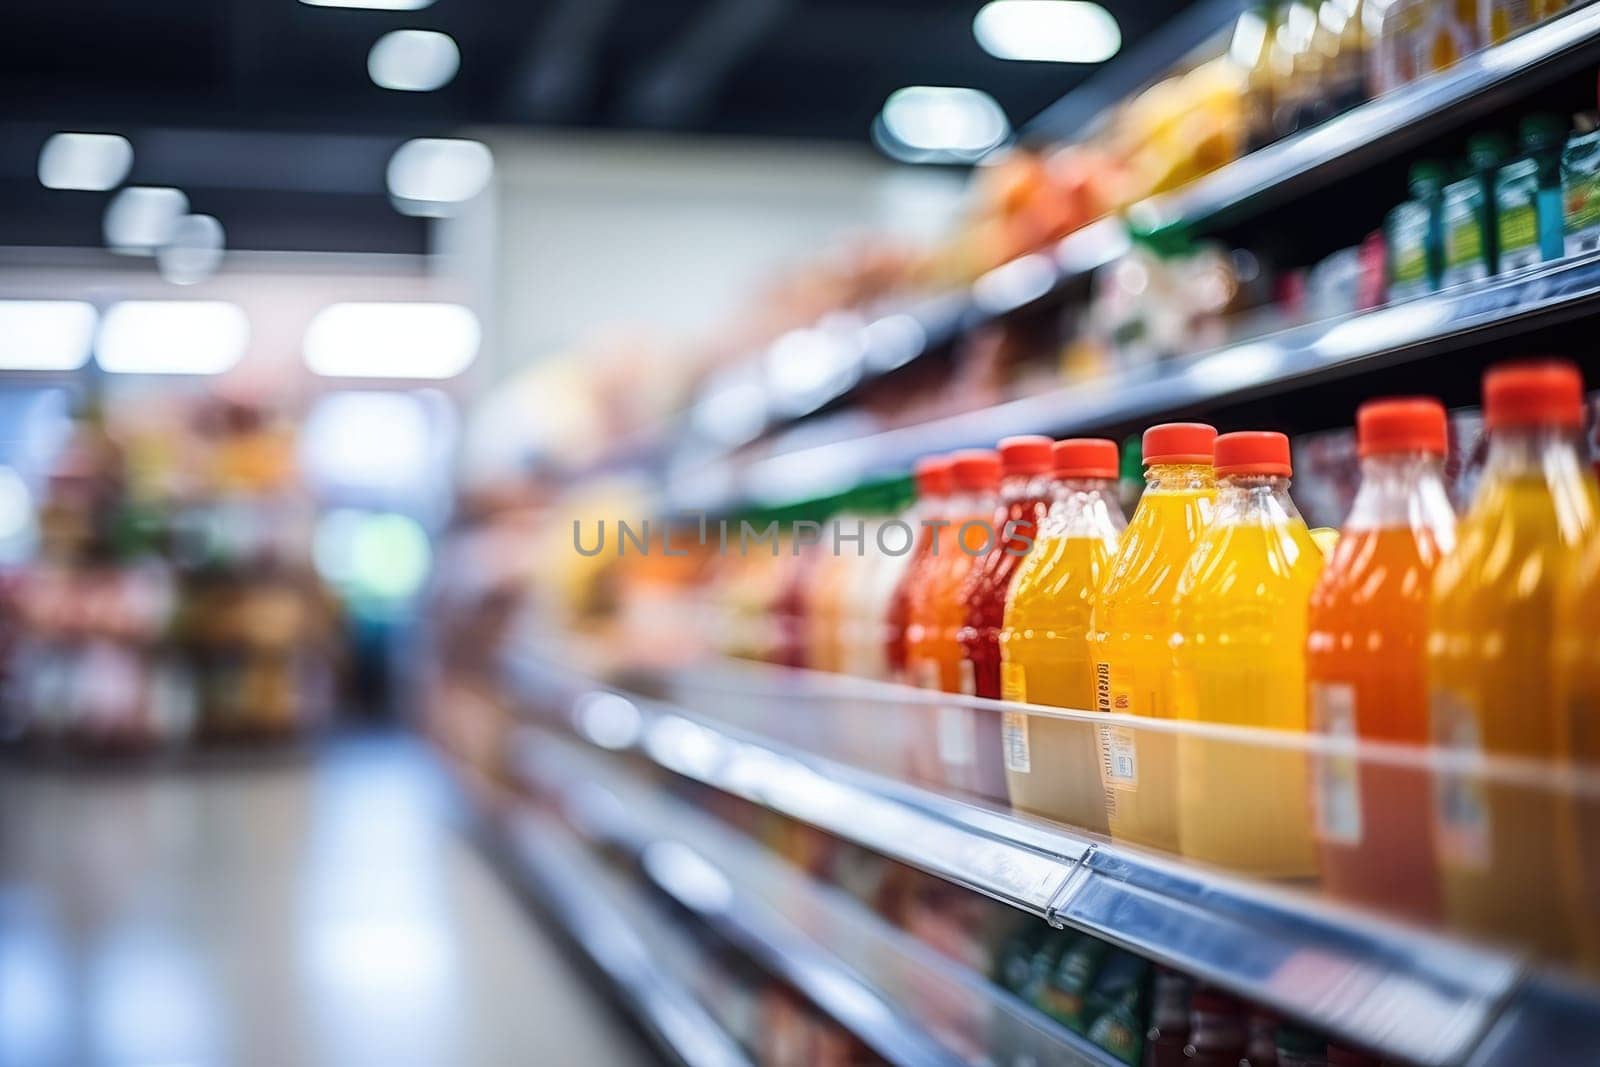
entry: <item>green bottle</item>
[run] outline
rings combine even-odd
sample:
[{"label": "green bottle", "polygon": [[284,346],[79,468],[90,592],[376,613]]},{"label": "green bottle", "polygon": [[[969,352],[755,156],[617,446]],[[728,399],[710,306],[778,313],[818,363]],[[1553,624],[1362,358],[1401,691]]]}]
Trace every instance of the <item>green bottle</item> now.
[{"label": "green bottle", "polygon": [[1562,148],[1566,138],[1566,124],[1556,116],[1542,114],[1525,117],[1519,126],[1519,139],[1524,155],[1500,167],[1496,178],[1494,194],[1497,228],[1499,273],[1507,273],[1560,258],[1563,253],[1563,215],[1560,165]]},{"label": "green bottle", "polygon": [[1435,162],[1418,162],[1411,167],[1408,183],[1413,199],[1401,203],[1390,211],[1385,224],[1389,269],[1388,300],[1398,301],[1437,290],[1440,286],[1443,264],[1443,243],[1441,229],[1442,192],[1444,184],[1444,169]]}]

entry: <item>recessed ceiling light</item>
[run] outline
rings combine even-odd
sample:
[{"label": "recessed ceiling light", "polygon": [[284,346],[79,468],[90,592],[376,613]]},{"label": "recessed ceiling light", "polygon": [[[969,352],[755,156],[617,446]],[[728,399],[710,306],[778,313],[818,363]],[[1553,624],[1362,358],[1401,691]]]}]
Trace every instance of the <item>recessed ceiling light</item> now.
[{"label": "recessed ceiling light", "polygon": [[381,88],[400,91],[423,92],[436,90],[448,84],[459,70],[460,54],[455,41],[446,34],[429,30],[403,29],[389,32],[379,38],[369,53],[368,70],[372,81]]},{"label": "recessed ceiling light", "polygon": [[973,28],[975,36],[985,51],[998,58],[1009,60],[1092,64],[1106,61],[1117,53],[1121,44],[1120,29],[1114,17],[1103,7],[1087,0],[991,0],[974,17]]},{"label": "recessed ceiling light", "polygon": [[137,255],[152,255],[157,249],[170,241],[179,219],[188,212],[188,199],[178,188],[131,186],[121,190],[110,202],[105,213],[103,224],[105,243],[115,252]]},{"label": "recessed ceiling light", "polygon": [[230,369],[243,357],[249,342],[249,321],[243,309],[233,303],[218,301],[126,301],[114,304],[104,317],[96,347],[96,360],[104,370],[114,373],[218,375]]},{"label": "recessed ceiling light", "polygon": [[65,190],[105,191],[115,187],[125,179],[131,167],[134,152],[128,139],[117,134],[62,132],[51,135],[44,143],[38,161],[38,177],[46,188]]},{"label": "recessed ceiling light", "polygon": [[435,0],[301,0],[305,5],[318,7],[396,11],[412,11],[430,7]]},{"label": "recessed ceiling light", "polygon": [[449,379],[461,373],[476,359],[482,332],[476,315],[468,308],[459,304],[423,302],[355,302],[334,304],[320,311],[308,326],[304,343],[304,360],[310,369],[321,376],[340,377],[406,379]]},{"label": "recessed ceiling light", "polygon": [[222,260],[224,248],[224,230],[218,219],[210,215],[190,214],[179,219],[169,242],[159,248],[156,253],[158,269],[165,280],[178,285],[192,285],[204,280],[215,274]]},{"label": "recessed ceiling light", "polygon": [[992,97],[982,91],[964,87],[911,86],[896,91],[887,98],[873,132],[880,146],[892,157],[910,162],[973,162],[1003,142],[1011,131],[1005,113]]},{"label": "recessed ceiling light", "polygon": [[404,143],[392,156],[387,168],[387,186],[398,210],[410,215],[439,216],[450,214],[459,204],[476,196],[486,188],[493,174],[493,155],[487,146],[478,141],[441,138],[419,138]]},{"label": "recessed ceiling light", "polygon": [[74,370],[86,363],[89,357],[98,315],[94,306],[88,302],[59,300],[0,300],[0,369],[11,370],[64,371]]}]

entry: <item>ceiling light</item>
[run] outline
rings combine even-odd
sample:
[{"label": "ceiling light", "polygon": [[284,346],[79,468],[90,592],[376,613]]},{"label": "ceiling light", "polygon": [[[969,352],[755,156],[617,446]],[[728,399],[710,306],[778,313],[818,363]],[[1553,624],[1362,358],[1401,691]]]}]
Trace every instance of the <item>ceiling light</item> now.
[{"label": "ceiling light", "polygon": [[66,371],[76,369],[88,361],[98,316],[95,307],[87,302],[59,300],[2,300],[0,304],[0,370]]},{"label": "ceiling light", "polygon": [[54,134],[45,141],[38,160],[38,177],[46,188],[65,190],[104,191],[112,189],[123,181],[131,167],[133,156],[132,146],[126,138],[116,134],[62,132]]},{"label": "ceiling light", "polygon": [[179,219],[169,242],[156,252],[158,267],[163,278],[176,285],[193,285],[215,274],[222,260],[224,248],[224,230],[218,219],[209,215],[190,214]]},{"label": "ceiling light", "polygon": [[188,199],[182,192],[174,188],[133,186],[121,190],[108,204],[103,224],[105,242],[113,251],[126,254],[150,255],[171,240],[179,219],[188,212]]},{"label": "ceiling light", "polygon": [[1105,62],[1119,51],[1121,43],[1120,29],[1114,17],[1100,5],[1086,0],[991,0],[974,16],[973,31],[981,47],[992,56],[1008,60],[1091,64]]},{"label": "ceiling light", "polygon": [[230,369],[244,356],[249,340],[249,321],[243,310],[235,304],[219,301],[126,301],[114,305],[105,315],[96,350],[97,361],[104,370],[115,373],[215,375]]},{"label": "ceiling light", "polygon": [[447,379],[462,373],[475,359],[482,336],[477,316],[466,306],[448,303],[379,302],[334,304],[317,313],[308,327],[304,343],[304,361],[316,374],[333,377],[404,379]]},{"label": "ceiling light", "polygon": [[435,31],[410,29],[387,32],[373,45],[368,58],[368,71],[373,82],[382,88],[400,91],[424,92],[436,90],[451,82],[459,68],[460,56],[456,42],[448,35]]},{"label": "ceiling light", "polygon": [[911,86],[896,91],[887,98],[873,132],[880,147],[895,158],[910,162],[973,162],[1004,141],[1011,129],[1003,111],[991,96],[979,90],[959,87]]},{"label": "ceiling light", "polygon": [[306,5],[320,7],[396,11],[410,11],[423,9],[431,6],[434,0],[300,0]]},{"label": "ceiling light", "polygon": [[439,216],[451,213],[458,204],[474,197],[486,187],[493,173],[493,155],[484,143],[468,140],[436,138],[421,138],[405,142],[392,156],[387,169],[387,186],[398,210],[411,215]]}]

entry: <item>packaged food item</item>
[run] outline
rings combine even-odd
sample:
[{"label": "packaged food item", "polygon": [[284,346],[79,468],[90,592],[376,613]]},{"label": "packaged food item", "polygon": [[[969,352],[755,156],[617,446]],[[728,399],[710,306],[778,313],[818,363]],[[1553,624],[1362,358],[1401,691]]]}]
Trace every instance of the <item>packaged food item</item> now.
[{"label": "packaged food item", "polygon": [[1328,1045],[1320,1035],[1296,1026],[1286,1024],[1279,1027],[1276,1036],[1276,1058],[1278,1067],[1328,1067]]},{"label": "packaged food item", "polygon": [[1319,22],[1316,5],[1310,0],[1291,0],[1282,10],[1274,39],[1274,62],[1282,71],[1274,99],[1274,126],[1277,136],[1285,137],[1319,122],[1330,114],[1329,103],[1323,87],[1325,51],[1319,38],[1319,30],[1326,34]]},{"label": "packaged food item", "polygon": [[1558,259],[1563,255],[1562,204],[1560,170],[1561,149],[1565,138],[1565,125],[1552,115],[1536,115],[1523,118],[1518,135],[1524,155],[1498,169],[1494,190],[1498,246],[1498,270],[1503,273],[1522,269],[1540,262]]},{"label": "packaged food item", "polygon": [[[1124,536],[1109,578],[1094,604],[1091,635],[1098,711],[1163,718],[1172,718],[1172,659],[1163,637],[1172,632],[1172,602],[1179,575],[1212,512],[1216,494],[1212,464],[1216,429],[1200,423],[1169,423],[1147,429],[1142,442],[1147,487]],[[1175,748],[1171,735],[1139,732],[1120,726],[1101,726],[1098,739],[1108,824],[1113,837],[1174,851],[1178,846]]]},{"label": "packaged food item", "polygon": [[1011,581],[1023,559],[1036,549],[1038,530],[1053,491],[1052,466],[1052,441],[1044,436],[1026,435],[1002,439],[998,447],[1002,468],[999,501],[991,523],[993,535],[985,553],[974,564],[960,593],[967,619],[959,634],[963,655],[960,692],[992,699],[1001,698],[999,634],[1004,622],[1006,599]]},{"label": "packaged food item", "polygon": [[1368,37],[1365,27],[1365,0],[1324,0],[1318,11],[1319,24],[1333,34],[1332,49],[1325,72],[1324,93],[1329,100],[1331,113],[1340,113],[1365,101],[1370,95],[1368,83]]},{"label": "packaged food item", "polygon": [[1478,9],[1481,0],[1434,0],[1422,4],[1421,17],[1422,21],[1423,47],[1420,57],[1419,75],[1440,72],[1448,69],[1481,46]]},{"label": "packaged food item", "polygon": [[1497,250],[1498,233],[1495,215],[1494,179],[1506,154],[1505,140],[1494,134],[1476,134],[1469,140],[1469,174],[1445,187],[1441,203],[1441,227],[1444,244],[1442,288],[1489,278],[1498,271]]},{"label": "packaged food item", "polygon": [[1035,1003],[1041,1010],[1077,1033],[1086,1034],[1089,1025],[1088,1000],[1090,989],[1112,949],[1104,942],[1087,934],[1076,933],[1068,936],[1054,967],[1048,971],[1042,984],[1036,991]]},{"label": "packaged food item", "polygon": [[[857,534],[855,565],[849,576],[843,600],[838,658],[841,671],[860,677],[887,681],[891,675],[887,658],[889,606],[912,559],[917,542],[917,524],[925,509],[917,502],[911,480],[896,478],[875,485],[863,510],[867,517],[860,529],[844,531],[853,538]],[[853,543],[841,537],[840,552],[849,553]]]},{"label": "packaged food item", "polygon": [[[1554,660],[1558,698],[1572,742],[1574,759],[1590,768],[1600,764],[1600,537],[1591,534],[1561,598]],[[1584,846],[1578,851],[1577,894],[1581,900],[1600,900],[1600,849]],[[1600,841],[1600,801],[1588,797],[1577,802],[1578,841],[1585,844]],[[1600,962],[1600,932],[1592,909],[1580,916],[1583,960],[1592,972]]]},{"label": "packaged food item", "polygon": [[1247,1025],[1248,1039],[1246,1058],[1241,1063],[1253,1067],[1279,1067],[1277,1037],[1280,1022],[1276,1017],[1256,1007],[1249,1012]]},{"label": "packaged food item", "polygon": [[1561,155],[1561,180],[1563,203],[1564,250],[1566,255],[1573,256],[1600,249],[1600,130],[1595,129],[1593,116],[1581,116],[1580,132],[1568,138]]},{"label": "packaged food item", "polygon": [[1480,0],[1480,40],[1485,46],[1497,44],[1565,10],[1568,5],[1564,0]]},{"label": "packaged food item", "polygon": [[[1089,637],[1093,600],[1109,571],[1125,522],[1115,493],[1119,453],[1113,440],[1069,439],[1053,445],[1054,495],[1031,552],[1023,559],[1010,588],[1000,638],[1002,695],[1008,700],[1087,711],[1096,707]],[[1002,723],[1002,748],[1012,806],[1102,834],[1107,831],[1094,730],[1087,724],[1005,712]]]},{"label": "packaged food item", "polygon": [[1189,977],[1179,972],[1157,966],[1154,973],[1150,1025],[1147,1035],[1146,1067],[1182,1067],[1190,1035],[1190,1003],[1195,984]]},{"label": "packaged food item", "polygon": [[[1216,438],[1217,510],[1183,569],[1172,598],[1173,705],[1176,718],[1198,722],[1302,731],[1307,728],[1305,649],[1308,604],[1324,560],[1288,493],[1291,468],[1288,438],[1275,432],[1240,432]],[[1179,837],[1183,855],[1267,877],[1302,877],[1316,874],[1305,753],[1184,734],[1178,738]]]},{"label": "packaged food item", "polygon": [[1101,966],[1088,996],[1086,1008],[1090,1021],[1086,1035],[1092,1042],[1129,1067],[1140,1067],[1143,1061],[1146,1036],[1149,1029],[1150,994],[1153,966],[1149,961],[1132,953],[1112,948]]},{"label": "packaged food item", "polygon": [[949,502],[953,487],[950,458],[942,456],[925,457],[917,462],[914,475],[918,498],[915,510],[907,519],[915,532],[916,546],[892,593],[885,615],[885,663],[890,680],[902,682],[907,680],[909,611],[912,590],[926,580],[926,575],[935,558],[933,552],[943,528],[939,523],[948,523]]},{"label": "packaged food item", "polygon": [[1199,988],[1192,996],[1190,1014],[1190,1040],[1185,1050],[1187,1067],[1237,1067],[1247,1057],[1248,1045],[1247,1021],[1244,1005],[1231,996],[1210,988]]},{"label": "packaged food item", "polygon": [[1388,298],[1391,302],[1408,299],[1440,288],[1443,265],[1442,212],[1443,169],[1436,163],[1423,162],[1412,165],[1408,183],[1413,198],[1396,206],[1388,215],[1385,226],[1389,268]]},{"label": "packaged food item", "polygon": [[[1580,451],[1584,406],[1581,375],[1571,363],[1547,361],[1493,367],[1484,377],[1484,419],[1488,434],[1488,460],[1474,500],[1459,527],[1457,545],[1436,568],[1430,604],[1429,674],[1431,733],[1435,745],[1475,758],[1502,755],[1561,761],[1571,753],[1551,668],[1551,650],[1559,641],[1557,606],[1562,591],[1574,578],[1580,552],[1596,534],[1600,494],[1593,470]],[[1578,906],[1569,872],[1577,844],[1571,839],[1570,798],[1536,785],[1489,778],[1469,764],[1438,772],[1435,782],[1435,830],[1445,913],[1452,924],[1480,935],[1507,940],[1552,959],[1562,959],[1575,947]]]},{"label": "packaged food item", "polygon": [[1277,28],[1275,12],[1271,5],[1257,4],[1242,13],[1235,25],[1229,48],[1229,59],[1245,72],[1244,107],[1245,141],[1246,151],[1253,151],[1272,142],[1276,136],[1273,123],[1274,91],[1273,52]]},{"label": "packaged food item", "polygon": [[1362,12],[1364,35],[1367,41],[1367,78],[1371,95],[1378,96],[1415,81],[1421,69],[1420,52],[1423,45],[1423,26],[1424,0],[1367,0]]},{"label": "packaged food item", "polygon": [[1360,309],[1361,261],[1359,248],[1348,248],[1332,253],[1316,264],[1309,273],[1306,285],[1308,296],[1307,317],[1311,319],[1327,319],[1349,314]]},{"label": "packaged food item", "polygon": [[[1340,539],[1311,598],[1307,652],[1308,696],[1312,729],[1355,747],[1358,739],[1425,745],[1429,737],[1426,656],[1429,588],[1440,557],[1455,546],[1455,519],[1444,481],[1447,431],[1445,408],[1433,399],[1374,400],[1356,414],[1363,480]],[[1422,920],[1436,916],[1438,884],[1429,813],[1429,779],[1421,767],[1361,761],[1353,752],[1316,759],[1314,794],[1324,887],[1336,896]]]}]

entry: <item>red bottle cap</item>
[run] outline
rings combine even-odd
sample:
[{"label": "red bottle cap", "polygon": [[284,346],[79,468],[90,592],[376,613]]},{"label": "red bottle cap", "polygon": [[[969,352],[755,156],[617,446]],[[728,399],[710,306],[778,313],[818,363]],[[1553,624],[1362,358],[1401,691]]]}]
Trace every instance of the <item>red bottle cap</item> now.
[{"label": "red bottle cap", "polygon": [[1570,362],[1558,360],[1505,364],[1490,368],[1483,378],[1485,426],[1491,430],[1510,427],[1551,426],[1581,426],[1584,418],[1583,381],[1578,368]]},{"label": "red bottle cap", "polygon": [[917,495],[922,498],[941,497],[949,494],[953,484],[951,458],[944,456],[931,456],[918,459],[914,466],[914,473]]},{"label": "red bottle cap", "polygon": [[1120,455],[1117,444],[1112,440],[1089,438],[1073,438],[1055,442],[1052,451],[1055,474],[1064,477],[1102,479],[1114,479],[1118,476]]},{"label": "red bottle cap", "polygon": [[1041,435],[1022,435],[1002,439],[998,445],[998,452],[1006,475],[1029,475],[1047,473],[1052,469],[1052,439]]},{"label": "red bottle cap", "polygon": [[1266,475],[1289,476],[1292,472],[1288,437],[1282,433],[1270,431],[1245,431],[1220,435],[1215,442],[1215,462],[1217,475]]},{"label": "red bottle cap", "polygon": [[963,450],[951,454],[951,473],[954,486],[965,491],[979,491],[995,488],[999,483],[1001,465],[998,453],[988,450]]},{"label": "red bottle cap", "polygon": [[1362,457],[1401,452],[1424,452],[1442,455],[1447,453],[1447,421],[1445,409],[1438,400],[1424,397],[1380,399],[1363,404],[1357,411],[1358,454]]},{"label": "red bottle cap", "polygon": [[1187,463],[1213,463],[1217,430],[1208,424],[1179,422],[1156,425],[1146,430],[1142,440],[1142,456],[1144,464]]}]

